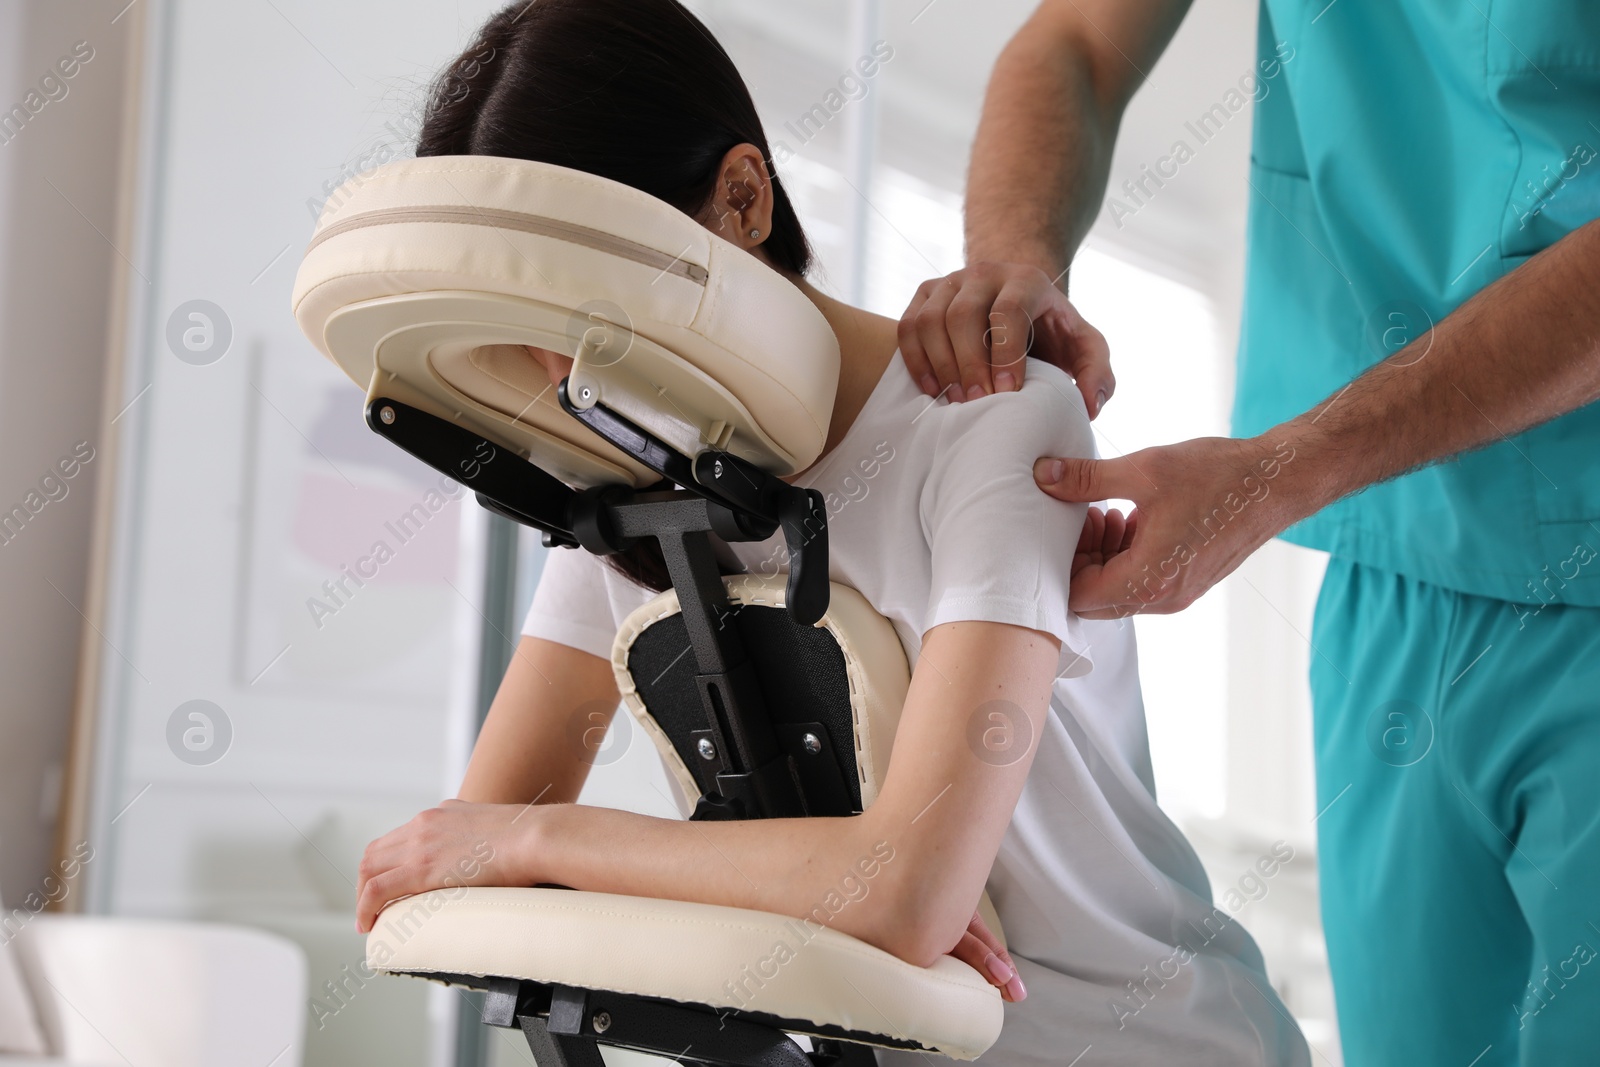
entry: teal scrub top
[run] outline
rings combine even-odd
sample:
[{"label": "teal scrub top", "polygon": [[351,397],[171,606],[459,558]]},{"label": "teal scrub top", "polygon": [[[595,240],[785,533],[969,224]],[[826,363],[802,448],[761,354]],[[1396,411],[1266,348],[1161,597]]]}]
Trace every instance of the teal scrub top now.
[{"label": "teal scrub top", "polygon": [[[1235,435],[1252,436],[1311,409],[1529,257],[1600,215],[1600,0],[1262,0],[1251,178],[1248,266],[1233,423]],[[1600,403],[1493,445],[1370,488],[1291,528],[1285,539],[1456,590],[1506,600],[1600,606]]]}]

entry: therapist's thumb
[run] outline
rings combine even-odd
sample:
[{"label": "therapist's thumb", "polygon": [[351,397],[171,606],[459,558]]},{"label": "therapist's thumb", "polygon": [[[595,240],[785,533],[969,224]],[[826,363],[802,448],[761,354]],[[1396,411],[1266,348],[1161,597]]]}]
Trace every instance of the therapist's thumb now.
[{"label": "therapist's thumb", "polygon": [[1131,499],[1133,495],[1129,468],[1125,459],[1096,460],[1092,459],[1044,457],[1037,461],[1034,467],[1035,480],[1042,490],[1062,501],[1074,503],[1090,503],[1108,499]]}]

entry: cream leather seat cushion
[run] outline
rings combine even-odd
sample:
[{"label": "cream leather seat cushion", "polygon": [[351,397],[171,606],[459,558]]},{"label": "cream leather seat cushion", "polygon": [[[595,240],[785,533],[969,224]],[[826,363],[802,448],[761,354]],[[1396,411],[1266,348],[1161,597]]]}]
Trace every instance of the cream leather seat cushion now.
[{"label": "cream leather seat cushion", "polygon": [[657,477],[560,410],[547,378],[522,345],[577,355],[585,338],[596,344],[573,374],[596,389],[601,401],[691,456],[709,445],[733,451],[782,476],[813,463],[825,442],[837,382],[839,354],[834,334],[816,307],[787,279],[661,200],[607,179],[543,163],[487,156],[447,156],[396,161],[359,175],[330,196],[296,278],[292,307],[305,336],[364,389],[459,422],[575,485],[654,482]]},{"label": "cream leather seat cushion", "polygon": [[975,970],[948,956],[925,970],[825,926],[767,913],[704,904],[555,889],[457,887],[391,902],[367,939],[368,965],[378,971],[509,977],[766,1013],[787,1020],[911,1041],[956,1059],[975,1059],[997,1039],[1003,1019],[1002,997]]}]

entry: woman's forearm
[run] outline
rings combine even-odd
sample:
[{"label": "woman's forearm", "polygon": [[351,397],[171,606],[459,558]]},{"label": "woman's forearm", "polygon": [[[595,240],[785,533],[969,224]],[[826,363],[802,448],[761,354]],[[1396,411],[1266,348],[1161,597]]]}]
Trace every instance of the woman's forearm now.
[{"label": "woman's forearm", "polygon": [[575,801],[595,760],[619,700],[611,665],[595,656],[538,638],[522,637],[476,742],[458,798],[464,801],[501,804],[568,803]]},{"label": "woman's forearm", "polygon": [[534,881],[550,881],[584,890],[689,900],[808,917],[925,967],[956,945],[974,912],[1031,764],[1032,749],[1003,762],[977,758],[969,734],[974,709],[990,708],[997,699],[1029,718],[1028,738],[1042,733],[1059,647],[1053,639],[1024,628],[985,623],[950,623],[929,632],[905,703],[888,774],[875,803],[860,816],[701,823],[656,819],[624,812],[576,805],[533,809],[517,839],[517,866]]},{"label": "woman's forearm", "polygon": [[[860,816],[695,823],[574,804],[534,804],[524,795],[494,803],[445,802],[369,845],[359,872],[358,928],[367,931],[390,900],[454,884],[520,886],[553,883],[581,890],[693,901],[808,918],[924,967],[955,947],[968,927],[1034,756],[1030,741],[1043,733],[1059,649],[1057,639],[1031,629],[994,623],[951,622],[929,630],[903,707],[889,768],[875,802]],[[973,746],[973,715],[987,738],[995,707],[1010,708],[1004,737],[1028,740],[1001,760]]]},{"label": "woman's forearm", "polygon": [[[912,941],[921,939],[907,916],[908,851],[903,837],[870,813],[848,818],[818,818],[700,823],[660,819],[612,809],[579,805],[560,805],[535,812],[521,841],[534,852],[526,861],[538,877],[583,890],[699,902],[806,918],[904,957],[916,954]],[[948,950],[959,936],[958,927],[938,953]]]}]

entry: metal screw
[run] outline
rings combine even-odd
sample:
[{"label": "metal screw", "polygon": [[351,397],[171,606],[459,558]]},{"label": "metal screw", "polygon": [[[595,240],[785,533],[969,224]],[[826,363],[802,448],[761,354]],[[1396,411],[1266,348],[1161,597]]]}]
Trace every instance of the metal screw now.
[{"label": "metal screw", "polygon": [[589,387],[580,387],[580,396],[582,400],[587,401],[591,399],[593,395],[593,390]]},{"label": "metal screw", "polygon": [[396,416],[394,409],[388,406],[384,406],[379,413],[380,421],[386,425],[393,424],[395,420]]},{"label": "metal screw", "polygon": [[716,759],[716,748],[713,742],[708,738],[700,738],[697,744],[697,749],[702,758],[708,761]]},{"label": "metal screw", "polygon": [[604,1033],[610,1028],[612,1021],[611,1017],[607,1011],[598,1011],[593,1016],[591,1021],[593,1029],[597,1033]]},{"label": "metal screw", "polygon": [[803,735],[802,741],[804,749],[808,754],[815,755],[820,753],[822,747],[820,739],[814,733],[808,732]]},{"label": "metal screw", "polygon": [[716,460],[713,466],[713,470],[715,478],[721,478],[723,475],[723,464],[721,460]]}]

